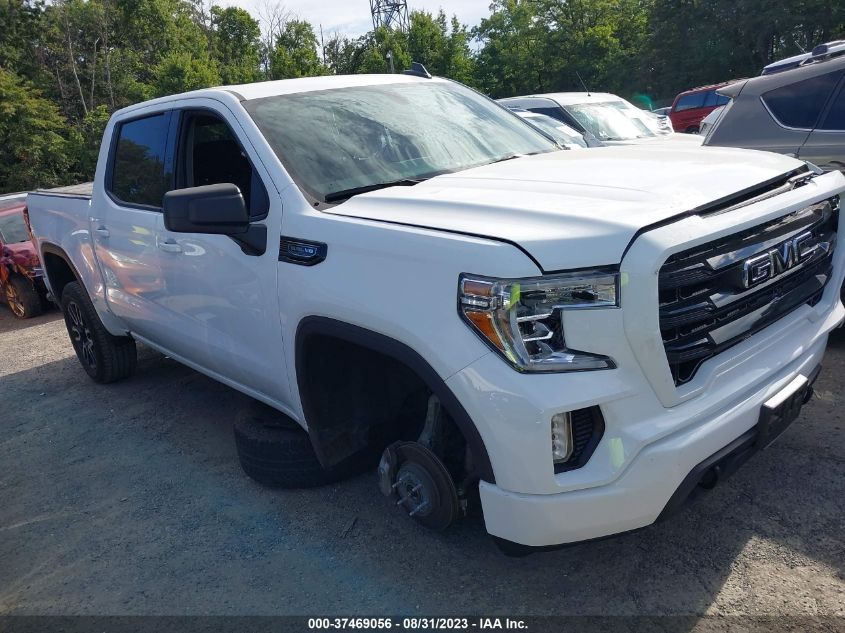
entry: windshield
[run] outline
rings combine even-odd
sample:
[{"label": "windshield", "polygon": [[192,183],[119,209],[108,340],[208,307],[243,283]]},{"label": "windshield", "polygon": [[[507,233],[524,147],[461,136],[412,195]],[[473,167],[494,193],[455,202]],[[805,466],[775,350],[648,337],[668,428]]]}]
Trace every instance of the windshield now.
[{"label": "windshield", "polygon": [[244,106],[299,187],[318,203],[337,200],[338,193],[395,182],[409,184],[439,174],[458,171],[519,155],[554,151],[558,149],[552,142],[494,102],[457,83],[429,79],[425,81],[337,89],[268,97],[245,102]]},{"label": "windshield", "polygon": [[608,102],[581,104],[566,106],[567,110],[589,131],[600,140],[611,141],[617,141],[651,137],[656,136],[638,116],[632,116],[629,108],[625,103],[621,102]]},{"label": "windshield", "polygon": [[0,215],[0,242],[7,244],[14,244],[29,241],[29,236],[22,212],[19,212],[6,215]]},{"label": "windshield", "polygon": [[543,115],[533,115],[524,117],[527,121],[542,131],[551,136],[559,143],[565,145],[576,145],[587,148],[587,144],[582,135],[573,129],[559,121],[550,117]]}]

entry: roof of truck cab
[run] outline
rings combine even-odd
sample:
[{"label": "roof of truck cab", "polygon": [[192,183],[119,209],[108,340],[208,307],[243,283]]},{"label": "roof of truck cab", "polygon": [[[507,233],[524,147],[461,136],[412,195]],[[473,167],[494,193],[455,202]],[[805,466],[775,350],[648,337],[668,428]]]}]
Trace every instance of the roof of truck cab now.
[{"label": "roof of truck cab", "polygon": [[401,74],[362,74],[360,75],[336,75],[268,81],[245,84],[220,86],[172,95],[132,105],[119,111],[121,115],[152,105],[161,104],[188,97],[211,97],[224,93],[234,95],[238,100],[243,101],[281,95],[356,87],[421,82],[443,82],[448,80],[435,77],[430,78]]}]

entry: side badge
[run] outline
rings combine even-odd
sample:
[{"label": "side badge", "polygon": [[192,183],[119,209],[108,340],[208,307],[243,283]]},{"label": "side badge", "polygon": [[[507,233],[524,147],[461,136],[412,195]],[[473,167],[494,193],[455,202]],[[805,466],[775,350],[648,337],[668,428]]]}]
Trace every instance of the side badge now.
[{"label": "side badge", "polygon": [[280,241],[279,260],[290,263],[307,266],[313,266],[325,260],[327,255],[327,245],[324,243],[282,236]]}]

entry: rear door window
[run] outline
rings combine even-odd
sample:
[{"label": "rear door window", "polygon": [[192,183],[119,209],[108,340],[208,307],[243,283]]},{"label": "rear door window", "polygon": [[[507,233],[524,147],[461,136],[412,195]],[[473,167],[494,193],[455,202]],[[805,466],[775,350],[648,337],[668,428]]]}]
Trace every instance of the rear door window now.
[{"label": "rear door window", "polygon": [[129,204],[155,208],[160,208],[164,194],[172,187],[172,170],[167,164],[168,133],[170,125],[170,112],[163,113],[126,122],[119,125],[111,170],[111,178],[109,192],[121,202]]},{"label": "rear door window", "polygon": [[819,127],[820,129],[834,131],[845,131],[845,86],[842,87],[832,104],[824,121]]},{"label": "rear door window", "polygon": [[842,75],[844,71],[837,71],[787,85],[765,93],[762,98],[764,102],[776,120],[782,125],[787,127],[810,130],[814,128],[824,107]]},{"label": "rear door window", "polygon": [[705,98],[708,93],[704,92],[698,92],[681,96],[678,100],[675,106],[675,112],[699,108],[704,106]]}]

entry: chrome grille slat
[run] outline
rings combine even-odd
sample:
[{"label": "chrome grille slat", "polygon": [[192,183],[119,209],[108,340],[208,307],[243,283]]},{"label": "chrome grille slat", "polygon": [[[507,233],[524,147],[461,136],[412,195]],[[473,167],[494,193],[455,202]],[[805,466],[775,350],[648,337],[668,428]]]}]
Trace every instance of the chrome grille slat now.
[{"label": "chrome grille slat", "polygon": [[[838,199],[831,199],[775,220],[673,255],[663,265],[659,274],[659,321],[665,352],[677,387],[690,381],[704,362],[747,338],[803,305],[817,303],[832,273],[833,250],[838,224]],[[790,260],[790,268],[783,266],[768,280],[747,288],[745,263],[751,258],[771,250],[809,231],[816,241],[832,245],[827,249],[818,249],[802,261]]]}]

